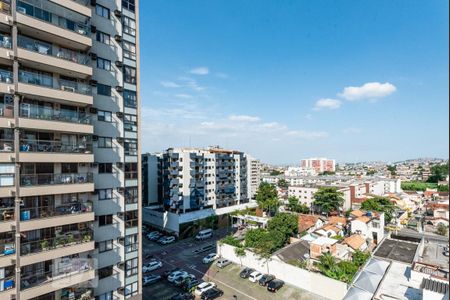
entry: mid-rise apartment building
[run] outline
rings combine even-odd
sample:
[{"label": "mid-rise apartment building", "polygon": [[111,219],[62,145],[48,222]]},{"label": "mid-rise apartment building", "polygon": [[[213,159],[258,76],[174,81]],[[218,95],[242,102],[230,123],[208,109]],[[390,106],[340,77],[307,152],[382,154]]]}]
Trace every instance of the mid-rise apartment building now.
[{"label": "mid-rise apartment building", "polygon": [[260,177],[261,169],[261,162],[258,160],[248,155],[246,155],[247,159],[247,163],[248,171],[247,169],[248,181],[248,195],[249,199],[254,199],[257,191],[261,182],[261,175]]},{"label": "mid-rise apartment building", "polygon": [[0,0],[0,299],[40,300],[79,299],[93,299],[104,300],[137,297],[141,294],[140,273],[140,190],[139,119],[138,90],[139,86],[138,3],[133,0]]},{"label": "mid-rise apartment building", "polygon": [[311,169],[315,171],[316,173],[331,172],[335,172],[336,170],[335,164],[335,160],[324,158],[311,158],[309,159],[302,159],[300,163],[301,168],[306,169],[306,170]]},{"label": "mid-rise apartment building", "polygon": [[[144,221],[149,224],[178,234],[183,223],[204,219],[213,215],[222,215],[237,209],[241,209],[254,204],[250,202],[250,194],[257,185],[259,178],[259,163],[242,152],[214,147],[205,149],[191,148],[171,148],[158,155],[144,154],[143,186],[144,192],[150,198],[143,201],[152,207],[144,208]],[[159,202],[159,206],[154,206],[155,202]],[[258,177],[252,179],[252,174]],[[153,201],[156,196],[158,201]],[[158,172],[153,171],[158,168]]]}]

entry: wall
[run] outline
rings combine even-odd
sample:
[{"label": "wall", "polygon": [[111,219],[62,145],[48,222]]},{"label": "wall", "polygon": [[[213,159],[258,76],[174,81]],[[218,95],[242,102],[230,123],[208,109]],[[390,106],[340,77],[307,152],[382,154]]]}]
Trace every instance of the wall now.
[{"label": "wall", "polygon": [[347,284],[324,276],[320,274],[311,272],[280,261],[275,257],[271,258],[268,263],[250,251],[246,250],[246,256],[242,257],[237,257],[234,251],[234,247],[226,244],[222,245],[218,244],[218,251],[221,256],[237,264],[241,264],[244,266],[253,268],[261,272],[272,274],[285,282],[323,297],[334,300],[342,299],[347,292]]}]

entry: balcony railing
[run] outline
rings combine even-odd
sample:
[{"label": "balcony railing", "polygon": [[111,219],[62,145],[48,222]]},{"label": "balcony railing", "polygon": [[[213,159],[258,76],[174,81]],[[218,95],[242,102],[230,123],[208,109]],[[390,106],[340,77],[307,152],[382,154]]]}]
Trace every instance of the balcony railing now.
[{"label": "balcony railing", "polygon": [[73,123],[84,124],[90,124],[92,123],[89,115],[85,113],[67,109],[61,109],[57,110],[43,106],[25,103],[21,103],[20,108],[20,117],[45,120],[60,121]]},{"label": "balcony railing", "polygon": [[89,34],[88,26],[88,22],[84,23],[74,21],[58,15],[42,8],[33,5],[26,2],[32,2],[30,1],[17,1],[17,12],[27,15],[59,27],[65,29],[72,31],[85,36]]},{"label": "balcony railing", "polygon": [[14,150],[14,140],[10,139],[0,139],[0,153],[3,152],[13,152]]},{"label": "balcony railing", "polygon": [[0,12],[2,13],[11,14],[11,0],[0,0]]},{"label": "balcony railing", "polygon": [[[60,79],[54,81],[52,76],[45,74],[29,71],[19,70],[19,81],[28,84],[32,84],[54,89],[59,89],[65,91],[87,95],[92,95],[92,90],[90,85],[84,82]],[[12,81],[12,73],[11,75],[11,83]]]},{"label": "balcony railing", "polygon": [[138,179],[138,172],[125,172],[124,175],[125,179]]},{"label": "balcony railing", "polygon": [[60,47],[59,46],[57,51],[54,51],[52,44],[33,39],[29,37],[23,36],[18,36],[18,47],[31,51],[46,55],[52,56],[77,63],[79,64],[86,65],[90,64],[90,59],[86,54],[82,53],[72,50]]},{"label": "balcony railing", "polygon": [[0,240],[0,257],[8,255],[11,255],[15,253],[15,245],[13,235],[13,233],[11,233],[11,238],[1,239]]},{"label": "balcony railing", "polygon": [[57,206],[50,206],[30,207],[21,209],[21,221],[53,217],[67,215],[77,214],[89,212],[92,212],[92,204],[89,200],[85,202],[75,202]]},{"label": "balcony railing", "polygon": [[41,239],[34,241],[25,242],[21,241],[21,255],[25,255],[32,254],[55,249],[63,247],[71,246],[92,241],[93,239],[93,234],[92,230],[88,229],[88,230],[68,232],[63,235],[51,238],[45,239]]},{"label": "balcony railing", "polygon": [[[0,47],[7,48],[7,49],[11,49],[12,47],[12,41],[10,36],[0,33]],[[1,2],[0,0],[0,4],[1,6]]]},{"label": "balcony railing", "polygon": [[69,143],[64,143],[60,141],[42,140],[21,140],[20,151],[23,152],[44,152],[63,153],[67,153],[88,154],[92,153],[92,144],[87,142]]},{"label": "balcony railing", "polygon": [[74,174],[25,174],[21,175],[21,186],[50,185],[70,184],[74,184],[93,183],[93,173],[76,173]]},{"label": "balcony railing", "polygon": [[0,82],[8,83],[12,83],[13,81],[13,76],[12,72],[8,70],[4,70],[0,69]]}]

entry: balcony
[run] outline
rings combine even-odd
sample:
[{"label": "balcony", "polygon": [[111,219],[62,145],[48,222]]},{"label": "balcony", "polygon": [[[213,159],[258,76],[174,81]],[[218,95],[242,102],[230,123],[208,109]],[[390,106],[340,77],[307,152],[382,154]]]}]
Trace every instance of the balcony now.
[{"label": "balcony", "polygon": [[14,232],[10,232],[8,233],[4,233],[0,234],[1,238],[0,239],[0,268],[10,265],[11,265],[11,259],[14,259],[16,251],[15,250],[14,236]]},{"label": "balcony", "polygon": [[69,9],[80,13],[86,16],[91,17],[91,10],[89,6],[88,5],[90,1],[88,0],[49,0],[56,3]]},{"label": "balcony", "polygon": [[14,157],[14,140],[10,139],[0,139],[0,162],[5,162],[10,163],[11,161],[11,157]]},{"label": "balcony", "polygon": [[90,134],[93,134],[93,128],[90,116],[89,114],[75,110],[65,109],[61,108],[57,110],[46,106],[26,103],[20,103],[20,125],[24,128],[49,130],[53,131],[74,132]]},{"label": "balcony", "polygon": [[13,81],[13,75],[11,71],[9,70],[4,69],[0,69],[0,93],[2,93],[6,94],[10,93],[10,90],[14,88]]},{"label": "balcony", "polygon": [[[89,17],[81,15],[75,11],[71,11],[49,1],[35,0],[23,0],[17,2],[17,21],[22,32],[26,31],[27,35],[34,36],[35,31],[41,32],[41,36],[48,40],[53,40],[59,44],[63,45],[68,44],[72,44],[77,46],[83,50],[92,46],[92,41],[89,35]],[[71,19],[66,18],[58,14],[70,15]]]},{"label": "balcony", "polygon": [[21,189],[21,196],[26,197],[24,196],[46,195],[66,193],[76,193],[91,192],[94,190],[93,177],[93,173],[57,174],[51,173],[49,174],[22,174],[20,179]]},{"label": "balcony", "polygon": [[83,141],[83,138],[79,138],[79,143],[66,143],[54,140],[21,140],[20,150],[21,154],[20,157],[22,162],[62,162],[71,163],[82,162],[89,163],[94,161],[94,156],[92,152],[92,143]]},{"label": "balcony", "polygon": [[36,96],[40,96],[44,98],[58,99],[88,105],[92,105],[93,101],[91,86],[86,83],[81,81],[69,80],[58,78],[36,71],[31,71],[19,70],[19,79],[18,92],[29,95]]},{"label": "balcony", "polygon": [[[92,69],[88,55],[80,51],[77,51],[65,48],[28,37],[20,35],[18,37],[18,55],[19,59],[35,62],[43,64],[42,68],[48,71],[54,70],[56,68],[58,73],[70,76],[75,72],[80,77],[87,78],[88,76],[92,76]],[[49,66],[51,67],[45,67],[45,65]]]},{"label": "balcony", "polygon": [[11,0],[0,0],[0,22],[4,24],[9,25],[8,19],[11,18]]},{"label": "balcony", "polygon": [[10,49],[12,48],[12,40],[10,35],[5,35],[7,34],[0,33],[0,59],[5,60],[10,60],[10,53],[12,53]]}]

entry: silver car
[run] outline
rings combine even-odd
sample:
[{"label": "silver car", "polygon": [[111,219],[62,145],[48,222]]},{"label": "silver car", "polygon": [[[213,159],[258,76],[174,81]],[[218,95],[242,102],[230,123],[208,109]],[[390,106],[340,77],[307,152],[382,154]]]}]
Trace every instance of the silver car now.
[{"label": "silver car", "polygon": [[218,260],[216,264],[219,268],[223,268],[232,263],[232,262],[226,259],[222,258]]}]

